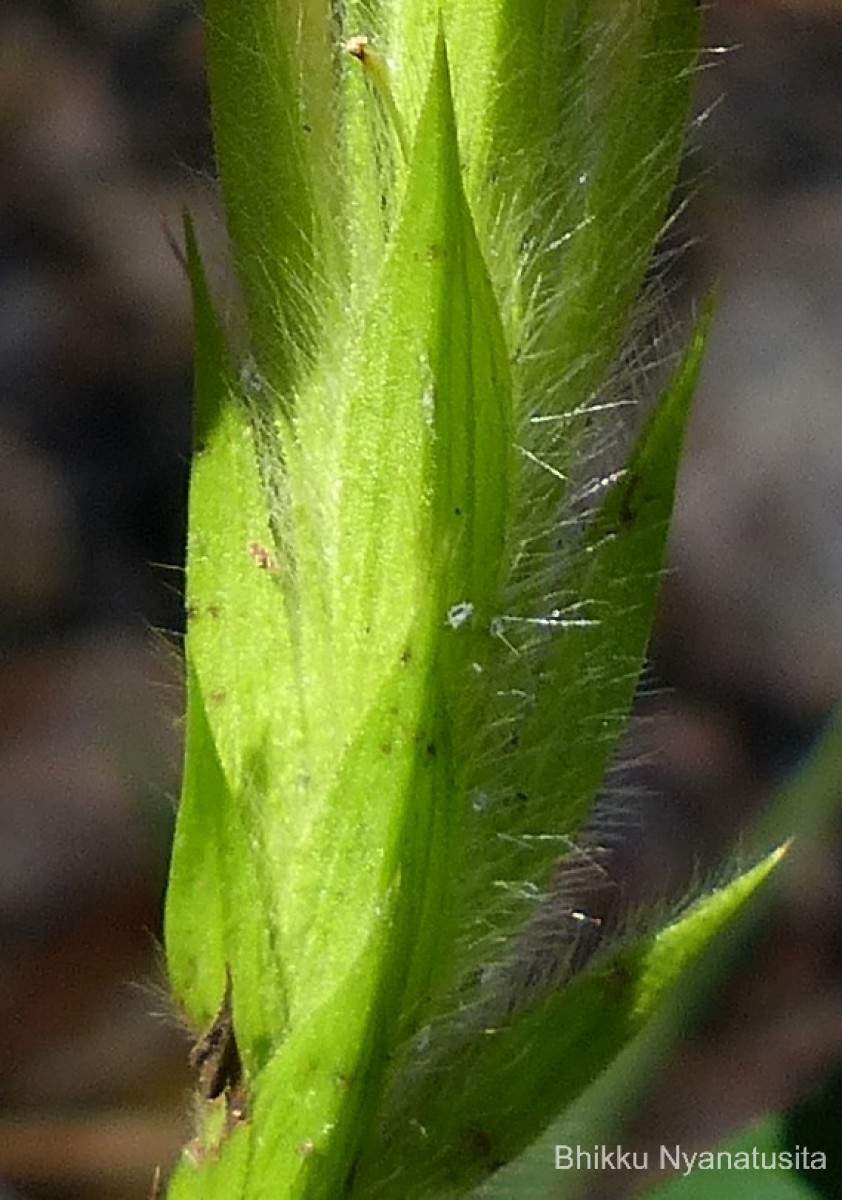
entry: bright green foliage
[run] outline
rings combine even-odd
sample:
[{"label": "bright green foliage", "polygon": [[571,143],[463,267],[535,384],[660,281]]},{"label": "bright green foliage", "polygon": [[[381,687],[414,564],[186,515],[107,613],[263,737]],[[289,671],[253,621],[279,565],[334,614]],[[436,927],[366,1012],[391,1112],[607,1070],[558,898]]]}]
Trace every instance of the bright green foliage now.
[{"label": "bright green foliage", "polygon": [[[349,4],[343,21],[329,3],[208,0],[210,74],[219,169],[245,325],[223,329],[189,224],[187,234],[196,328],[196,427],[187,569],[188,749],[167,906],[167,951],[173,989],[202,1039],[197,1056],[206,1082],[198,1132],[169,1186],[176,1199],[457,1195],[514,1155],[615,1056],[696,954],[767,874],[768,861],[665,927],[605,944],[582,973],[571,965],[588,917],[553,898],[554,879],[588,815],[626,717],[645,652],[686,417],[702,353],[704,322],[622,471],[594,459],[628,395],[611,378],[675,180],[698,24],[691,0],[514,3],[506,0]],[[240,1062],[212,1079],[232,1023]]]}]

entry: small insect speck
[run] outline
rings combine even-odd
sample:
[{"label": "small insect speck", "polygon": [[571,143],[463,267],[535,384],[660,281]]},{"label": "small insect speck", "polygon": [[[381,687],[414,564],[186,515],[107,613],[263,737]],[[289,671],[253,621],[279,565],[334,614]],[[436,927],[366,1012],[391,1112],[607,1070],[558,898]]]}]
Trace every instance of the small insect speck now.
[{"label": "small insect speck", "polygon": [[474,612],[474,604],[468,601],[462,601],[452,606],[448,611],[447,616],[447,620],[449,624],[454,630],[462,627],[470,621]]}]

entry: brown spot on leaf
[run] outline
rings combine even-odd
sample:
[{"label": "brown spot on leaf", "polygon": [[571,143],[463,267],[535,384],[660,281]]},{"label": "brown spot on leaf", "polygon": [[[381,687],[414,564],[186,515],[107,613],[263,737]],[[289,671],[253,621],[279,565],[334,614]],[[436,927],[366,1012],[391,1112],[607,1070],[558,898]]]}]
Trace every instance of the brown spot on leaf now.
[{"label": "brown spot on leaf", "polygon": [[368,38],[362,35],[357,35],[348,40],[344,48],[348,54],[358,59],[361,63],[365,63],[369,53],[369,43]]},{"label": "brown spot on leaf", "polygon": [[277,575],[280,572],[280,568],[276,558],[270,550],[259,542],[253,542],[249,544],[248,551],[251,558],[260,569]]},{"label": "brown spot on leaf", "polygon": [[202,1099],[213,1100],[225,1093],[239,1088],[242,1083],[242,1069],[233,1024],[231,1005],[231,979],[228,971],[225,991],[220,1009],[207,1031],[197,1040],[190,1053],[190,1066],[198,1073],[197,1088]]},{"label": "brown spot on leaf", "polygon": [[503,1166],[505,1162],[495,1155],[493,1142],[490,1134],[484,1130],[476,1128],[468,1131],[464,1138],[464,1145],[466,1153],[472,1159],[482,1161],[491,1171]]}]

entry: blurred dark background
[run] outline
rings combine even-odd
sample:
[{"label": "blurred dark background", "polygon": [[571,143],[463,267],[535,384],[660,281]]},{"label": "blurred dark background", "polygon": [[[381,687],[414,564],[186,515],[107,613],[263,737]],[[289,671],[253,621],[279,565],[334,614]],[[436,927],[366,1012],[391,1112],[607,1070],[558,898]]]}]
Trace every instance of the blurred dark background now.
[{"label": "blurred dark background", "polygon": [[[166,1000],[157,938],[179,769],[181,696],[178,660],[191,389],[191,324],[186,283],[168,239],[186,205],[213,229],[212,159],[203,68],[203,29],[195,6],[164,0],[4,0],[0,12],[0,1200],[140,1200],[148,1195],[155,1163],[169,1164],[190,1130],[186,1038]],[[653,662],[658,720],[642,726],[639,748],[652,752],[637,816],[618,862],[629,892],[667,891],[724,850],[780,780],[797,767],[842,693],[842,2],[723,0],[706,14],[708,45],[730,48],[699,76],[698,123],[687,169],[694,196],[683,222],[685,294],[700,296],[711,277],[721,279],[720,305],[685,461]],[[842,881],[839,840],[829,837],[792,871],[749,961],[704,1024],[676,1053],[634,1128],[638,1139],[693,1144],[806,1094],[842,1057]]]}]

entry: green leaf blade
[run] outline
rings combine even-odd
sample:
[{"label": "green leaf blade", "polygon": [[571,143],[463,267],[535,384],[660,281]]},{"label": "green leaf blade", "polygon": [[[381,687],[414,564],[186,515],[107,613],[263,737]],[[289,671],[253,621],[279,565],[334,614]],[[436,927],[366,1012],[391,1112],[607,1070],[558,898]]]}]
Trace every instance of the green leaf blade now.
[{"label": "green leaf blade", "polygon": [[268,3],[264,0],[209,0],[207,11],[209,81],[213,106],[216,156],[232,247],[248,320],[251,348],[261,373],[285,406],[291,405],[293,385],[303,362],[312,354],[323,309],[342,266],[336,236],[342,179],[330,168],[336,152],[332,33],[329,6],[321,3]]},{"label": "green leaf blade", "polygon": [[[337,395],[329,365],[300,387],[295,416],[267,441],[256,438],[236,380],[232,382],[203,278],[193,262],[198,351],[208,388],[216,388],[215,421],[195,464],[192,483],[188,647],[233,822],[219,836],[223,869],[235,1026],[244,1046],[252,1118],[263,1130],[249,1152],[249,1179],[273,1178],[275,1188],[312,1197],[340,1190],[373,1107],[389,1047],[425,1004],[449,944],[448,889],[464,811],[453,802],[458,766],[447,719],[497,601],[508,521],[513,419],[507,359],[500,320],[463,190],[445,47],[440,40],[392,248],[358,334],[341,345],[345,383]],[[279,1002],[270,1015],[249,1010],[244,993],[255,987],[255,949],[246,932],[260,911],[274,965],[262,989]],[[276,465],[262,460],[273,452],[283,456],[286,507],[274,519],[267,485]],[[197,929],[178,917],[197,878],[185,871],[174,895],[173,929],[195,938]],[[464,599],[484,620],[460,630],[448,612]],[[277,1122],[279,1095],[296,1113],[295,1121]],[[184,810],[194,837],[198,828],[197,802]],[[254,890],[247,898],[234,876]]]},{"label": "green leaf blade", "polygon": [[554,994],[532,997],[514,995],[508,1011],[479,1013],[471,1036],[447,1045],[443,1062],[420,1062],[415,1073],[401,1080],[393,1098],[394,1107],[367,1153],[358,1175],[360,1196],[400,1195],[412,1198],[460,1195],[521,1152],[558,1112],[571,1103],[653,1016],[693,960],[720,934],[766,882],[784,852],[778,850],[726,886],[705,897],[655,935],[644,936],[592,966]]}]

